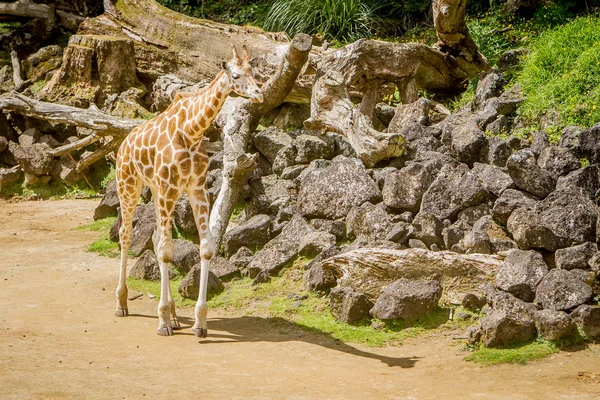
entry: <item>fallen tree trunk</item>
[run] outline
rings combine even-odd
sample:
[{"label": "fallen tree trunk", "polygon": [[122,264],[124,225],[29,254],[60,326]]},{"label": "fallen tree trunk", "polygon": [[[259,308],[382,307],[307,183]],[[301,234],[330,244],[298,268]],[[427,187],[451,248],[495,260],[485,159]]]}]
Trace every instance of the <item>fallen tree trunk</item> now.
[{"label": "fallen tree trunk", "polygon": [[4,2],[0,3],[0,15],[9,15],[33,18],[40,18],[46,20],[49,26],[62,26],[72,31],[76,31],[80,24],[84,19],[84,17],[66,12],[61,10],[58,10],[52,5],[41,4],[35,3],[29,0],[17,0],[19,1],[8,3]]},{"label": "fallen tree trunk", "polygon": [[285,100],[308,59],[312,38],[307,34],[298,34],[294,38],[275,73],[262,87],[264,103],[254,103],[249,100],[241,98],[228,98],[215,122],[222,128],[224,141],[223,174],[221,188],[211,212],[210,221],[211,232],[219,247],[228,224],[239,193],[246,182],[249,174],[254,168],[258,154],[246,154],[250,138],[262,116],[280,105]]}]

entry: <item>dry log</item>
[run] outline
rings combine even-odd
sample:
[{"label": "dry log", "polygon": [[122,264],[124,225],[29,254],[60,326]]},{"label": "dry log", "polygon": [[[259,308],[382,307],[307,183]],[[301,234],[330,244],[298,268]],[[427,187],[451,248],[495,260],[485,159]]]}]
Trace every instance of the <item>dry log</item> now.
[{"label": "dry log", "polygon": [[220,191],[211,211],[210,224],[211,233],[219,245],[225,232],[239,193],[249,174],[254,168],[258,154],[246,154],[250,138],[256,127],[261,116],[279,106],[286,98],[294,86],[296,79],[303,69],[308,59],[312,40],[310,36],[305,34],[298,34],[294,38],[287,51],[281,61],[278,69],[262,87],[263,94],[265,99],[263,103],[254,103],[249,100],[241,98],[228,98],[215,122],[222,128],[224,140],[223,177]]},{"label": "dry log", "polygon": [[57,25],[62,26],[71,31],[76,31],[80,24],[84,19],[83,17],[60,10],[56,10],[55,6],[35,3],[29,0],[20,0],[18,1],[9,3],[5,2],[0,3],[0,15],[9,15],[33,18],[39,18],[47,20],[48,26],[53,26]]}]

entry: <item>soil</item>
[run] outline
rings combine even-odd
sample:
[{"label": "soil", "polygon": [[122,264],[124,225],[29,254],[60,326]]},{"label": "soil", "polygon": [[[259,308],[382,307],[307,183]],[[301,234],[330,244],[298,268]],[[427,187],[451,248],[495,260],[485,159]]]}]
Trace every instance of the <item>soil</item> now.
[{"label": "soil", "polygon": [[145,296],[129,303],[130,317],[120,319],[114,316],[118,261],[86,252],[86,248],[100,233],[73,228],[90,222],[97,200],[65,200],[0,204],[0,307],[2,324],[0,328],[0,399],[164,399],[169,398],[242,399],[600,399],[600,345],[590,345],[580,351],[560,353],[526,365],[507,365],[487,367],[464,361],[463,343],[445,335],[421,335],[396,347],[374,348],[340,343],[325,335],[306,331],[289,322],[276,319],[237,315],[211,309],[208,339],[200,340],[191,334],[193,309],[180,310],[183,328],[172,337],[161,337],[156,334],[156,301]]}]

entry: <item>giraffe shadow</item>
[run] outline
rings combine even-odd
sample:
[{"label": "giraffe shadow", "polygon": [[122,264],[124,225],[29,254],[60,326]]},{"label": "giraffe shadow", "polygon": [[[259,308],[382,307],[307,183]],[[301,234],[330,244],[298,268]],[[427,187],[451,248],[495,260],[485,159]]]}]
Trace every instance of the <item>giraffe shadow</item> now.
[{"label": "giraffe shadow", "polygon": [[[241,316],[228,318],[213,318],[208,320],[209,334],[208,338],[198,341],[202,345],[224,345],[230,343],[280,342],[301,341],[317,346],[341,352],[357,357],[379,360],[391,367],[412,368],[421,357],[391,357],[359,349],[335,339],[329,334],[318,330],[308,329],[285,319],[278,317]],[[186,317],[177,316],[183,328],[175,332],[175,335],[194,335],[189,331],[195,320]],[[141,314],[130,314],[130,317],[153,318],[157,317]]]}]

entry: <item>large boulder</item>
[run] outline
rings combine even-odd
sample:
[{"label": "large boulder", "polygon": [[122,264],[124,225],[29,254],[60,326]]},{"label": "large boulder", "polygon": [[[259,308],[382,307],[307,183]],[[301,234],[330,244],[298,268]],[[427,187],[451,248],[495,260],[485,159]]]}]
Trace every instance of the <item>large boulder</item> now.
[{"label": "large boulder", "polygon": [[12,154],[25,173],[35,175],[47,175],[52,171],[54,166],[53,161],[53,157],[51,154],[52,148],[46,144],[36,143],[26,147],[21,146],[13,142],[9,142],[9,150]]},{"label": "large boulder", "polygon": [[555,254],[556,267],[562,269],[570,270],[575,269],[581,269],[585,270],[590,268],[589,261],[599,249],[595,243],[587,242],[580,245],[562,249],[558,249]]},{"label": "large boulder", "polygon": [[369,316],[369,310],[373,307],[373,303],[364,295],[349,288],[336,287],[331,290],[330,295],[330,309],[332,314],[339,320],[348,323],[352,323],[357,322]]},{"label": "large boulder", "polygon": [[442,293],[442,287],[436,280],[410,280],[402,278],[392,283],[385,288],[370,312],[375,317],[385,320],[400,318],[404,319],[413,320],[423,317],[436,309]]},{"label": "large boulder", "polygon": [[131,244],[129,250],[135,257],[139,256],[146,250],[153,249],[153,243],[152,238],[155,226],[155,216],[154,203],[138,205],[135,211],[132,223],[133,227],[132,238]]},{"label": "large boulder", "polygon": [[504,168],[510,155],[512,154],[513,150],[508,142],[497,136],[493,136],[487,138],[487,139],[481,150],[479,160],[483,163],[492,165]]},{"label": "large boulder", "polygon": [[188,273],[194,265],[198,264],[201,260],[200,253],[198,246],[188,240],[178,239],[173,240],[173,253],[171,263],[180,271],[184,274]]},{"label": "large boulder", "polygon": [[537,165],[534,153],[528,149],[516,152],[509,157],[507,164],[508,172],[517,187],[540,198],[548,196],[554,189],[556,185],[556,176],[550,172],[541,168]]},{"label": "large boulder", "polygon": [[518,343],[526,342],[534,339],[536,332],[534,322],[529,320],[520,318],[515,315],[511,315],[503,311],[498,311],[494,310],[483,318],[481,322],[481,341],[487,347],[503,347]]},{"label": "large boulder", "polygon": [[93,217],[95,221],[96,220],[118,215],[118,209],[120,204],[117,189],[116,180],[112,180],[108,182],[106,187],[106,191],[99,205],[95,208]]},{"label": "large boulder", "polygon": [[452,130],[450,136],[446,135],[447,130],[445,130],[441,141],[446,145],[450,147],[450,150],[457,160],[470,165],[479,158],[481,149],[485,147],[486,137],[483,131],[480,129],[475,120],[469,120],[465,123],[457,126]]},{"label": "large boulder", "polygon": [[411,236],[422,241],[429,249],[433,245],[440,246],[443,244],[442,231],[444,227],[443,223],[433,214],[425,212],[421,212],[415,216],[412,224],[414,229]]},{"label": "large boulder", "polygon": [[493,219],[506,227],[510,215],[517,209],[523,207],[528,208],[532,208],[536,205],[537,201],[532,195],[515,189],[506,189],[495,202],[492,211]]},{"label": "large boulder", "polygon": [[224,257],[216,256],[211,259],[210,264],[210,269],[219,280],[224,281],[229,281],[240,276],[240,271],[236,265],[232,262]]},{"label": "large boulder", "polygon": [[582,305],[573,311],[572,317],[583,336],[590,339],[600,339],[600,306],[586,305]]},{"label": "large boulder", "polygon": [[549,310],[540,310],[535,313],[535,323],[538,333],[543,339],[552,341],[562,339],[571,336],[574,332],[576,328],[576,325],[570,315],[563,311]]},{"label": "large boulder", "polygon": [[198,236],[198,230],[192,208],[186,193],[184,193],[178,200],[175,205],[173,216],[173,221],[179,230],[180,230],[187,234],[194,236]]},{"label": "large boulder", "polygon": [[306,174],[301,180],[298,196],[298,210],[304,217],[335,219],[346,215],[353,206],[358,206],[368,201],[375,203],[382,197],[377,185],[361,165],[357,161],[341,157],[336,157],[329,167],[315,169]]},{"label": "large boulder", "polygon": [[592,290],[581,278],[575,271],[570,271],[559,269],[552,269],[541,281],[536,291],[536,301],[546,309],[557,310],[570,310],[587,302],[592,296]]},{"label": "large boulder", "polygon": [[460,301],[472,288],[491,281],[502,261],[500,257],[488,255],[465,255],[444,251],[437,252],[420,249],[409,249],[401,250],[386,248],[378,248],[372,247],[355,249],[340,254],[323,261],[323,269],[334,271],[334,275],[339,277],[340,286],[351,287],[363,293],[372,301],[376,301],[385,286],[392,282],[402,278],[414,280],[437,280],[445,290],[444,294],[448,299]]},{"label": "large boulder", "polygon": [[251,248],[264,245],[270,240],[270,231],[271,221],[269,216],[265,214],[260,214],[254,216],[242,224],[228,230],[223,237],[224,253],[225,255],[230,256],[237,252],[242,247],[247,247]]},{"label": "large boulder", "polygon": [[475,174],[472,173],[467,166],[463,164],[453,165],[448,164],[444,166],[434,181],[424,194],[422,199],[421,208],[421,212],[428,212],[434,215],[440,220],[449,219],[454,219],[460,211],[472,206],[480,204],[486,200],[489,196],[488,192],[479,181]]},{"label": "large boulder", "polygon": [[[138,279],[157,281],[161,279],[160,267],[156,256],[152,250],[146,250],[138,259],[131,269],[130,268],[129,276]],[[175,272],[169,267],[169,278],[171,279],[176,276]]]},{"label": "large boulder", "polygon": [[475,174],[486,190],[496,196],[500,196],[505,190],[514,188],[514,183],[512,179],[506,171],[498,166],[479,163],[475,163],[472,169],[472,173]]},{"label": "large boulder", "polygon": [[595,242],[596,226],[598,211],[594,203],[582,192],[576,189],[557,190],[531,208],[520,208],[513,212],[507,222],[508,229],[520,249],[530,249],[543,248],[551,251],[555,251],[560,248],[568,247],[586,242]]},{"label": "large boulder", "polygon": [[557,182],[556,189],[561,189],[576,188],[581,190],[588,195],[591,200],[595,200],[596,194],[600,189],[600,170],[598,165],[590,165],[571,172],[565,176],[559,177]]},{"label": "large boulder", "polygon": [[297,152],[295,162],[301,164],[310,162],[317,159],[330,159],[334,156],[335,144],[332,138],[322,135],[317,136],[317,135],[302,134],[296,137],[295,141]]},{"label": "large boulder", "polygon": [[385,239],[392,226],[392,217],[386,212],[385,205],[381,203],[377,205],[368,202],[358,206],[353,207],[348,214],[346,221],[347,227],[347,234],[348,238],[353,239],[359,236],[364,236],[372,240]]},{"label": "large boulder", "polygon": [[544,277],[548,272],[548,268],[540,253],[533,251],[512,250],[506,258],[498,270],[496,277],[496,284],[499,289],[510,293],[522,300],[530,302],[534,300],[536,288]]},{"label": "large boulder", "polygon": [[580,168],[580,162],[578,158],[576,158],[570,150],[566,148],[557,146],[548,146],[542,150],[538,159],[538,166],[558,177]]},{"label": "large boulder", "polygon": [[[178,289],[179,294],[183,297],[188,299],[197,300],[199,293],[201,270],[201,264],[196,264],[186,275],[181,282]],[[208,277],[208,282],[207,289],[208,293],[217,293],[223,289],[223,284],[209,268]]]},{"label": "large boulder", "polygon": [[262,155],[264,155],[272,165],[279,151],[285,147],[291,145],[293,141],[292,137],[282,130],[275,127],[270,127],[258,132],[253,137],[253,141],[254,145]]},{"label": "large boulder", "polygon": [[310,257],[314,257],[329,248],[336,245],[336,236],[330,233],[321,231],[315,231],[317,232],[312,232],[302,237],[299,242],[298,249],[298,254],[301,256]]},{"label": "large boulder", "polygon": [[596,164],[600,163],[600,123],[590,128],[583,131],[579,134],[579,149],[581,156],[587,158],[591,164]]}]

